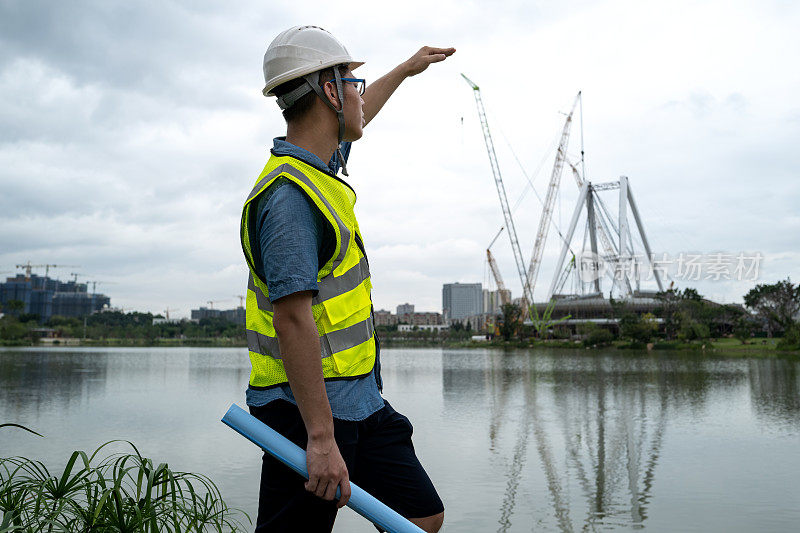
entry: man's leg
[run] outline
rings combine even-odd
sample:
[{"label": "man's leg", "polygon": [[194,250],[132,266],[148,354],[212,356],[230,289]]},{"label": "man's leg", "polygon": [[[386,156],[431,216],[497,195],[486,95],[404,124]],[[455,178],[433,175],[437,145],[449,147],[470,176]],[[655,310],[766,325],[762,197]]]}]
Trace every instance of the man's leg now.
[{"label": "man's leg", "polygon": [[444,513],[443,511],[438,514],[422,518],[409,518],[410,521],[428,533],[437,533],[443,524],[444,518]]},{"label": "man's leg", "polygon": [[[323,532],[332,530],[337,512],[335,501],[326,501],[305,490],[303,478],[284,464],[265,453],[263,458],[260,489],[258,514],[255,533],[270,532],[293,532],[304,531]],[[262,407],[250,407],[251,414],[277,431],[305,450],[307,442],[307,436],[300,412],[294,404],[280,400],[276,400]]]},{"label": "man's leg", "polygon": [[368,492],[427,532],[436,533],[443,523],[444,507],[430,479],[416,456],[411,439],[413,428],[408,419],[395,411],[387,401],[385,407],[359,424],[358,445],[355,466],[351,472],[351,479]]}]

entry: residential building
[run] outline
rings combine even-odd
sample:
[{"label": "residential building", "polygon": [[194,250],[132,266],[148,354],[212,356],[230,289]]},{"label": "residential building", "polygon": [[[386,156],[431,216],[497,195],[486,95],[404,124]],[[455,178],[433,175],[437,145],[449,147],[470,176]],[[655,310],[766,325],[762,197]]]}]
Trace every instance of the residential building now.
[{"label": "residential building", "polygon": [[22,302],[23,306],[19,312],[38,315],[43,322],[49,320],[54,315],[73,317],[82,317],[101,310],[105,307],[110,306],[110,298],[103,294],[93,293],[88,293],[86,283],[78,283],[74,281],[64,282],[32,274],[28,277],[23,274],[19,274],[14,277],[8,277],[5,282],[0,283],[0,305],[4,306],[13,300]]},{"label": "residential building", "polygon": [[440,313],[432,312],[417,312],[410,315],[410,324],[419,326],[424,325],[442,325],[442,316]]},{"label": "residential building", "polygon": [[242,324],[246,324],[245,311],[245,307],[238,307],[233,309],[223,310],[204,307],[200,307],[199,309],[191,309],[191,319],[196,320],[201,320],[207,318],[220,318],[235,323]]},{"label": "residential building", "polygon": [[381,310],[374,311],[374,318],[376,326],[391,326],[397,324],[397,316],[391,313],[390,311],[381,309]]}]

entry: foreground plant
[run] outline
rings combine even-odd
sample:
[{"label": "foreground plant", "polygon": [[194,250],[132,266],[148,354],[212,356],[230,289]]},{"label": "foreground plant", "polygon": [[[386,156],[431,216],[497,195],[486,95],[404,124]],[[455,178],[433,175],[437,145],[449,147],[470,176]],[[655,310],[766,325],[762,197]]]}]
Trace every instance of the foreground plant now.
[{"label": "foreground plant", "polygon": [[[135,445],[127,441],[111,441],[102,445],[89,456],[83,451],[74,451],[60,476],[52,475],[43,463],[22,457],[0,458],[0,533],[23,532],[103,532],[138,533],[219,531],[232,532],[245,530],[242,518],[251,521],[243,511],[229,509],[222,499],[218,488],[208,477],[198,474],[171,471],[166,463],[155,465],[151,459],[142,457]],[[125,442],[131,446],[133,453],[112,454],[94,464],[99,452],[112,442]]]},{"label": "foreground plant", "polygon": [[549,329],[571,318],[570,314],[555,320],[551,319],[556,303],[555,299],[551,299],[547,304],[540,319],[537,308],[535,304],[530,305],[529,310],[529,315],[533,326],[537,333],[537,337],[542,338],[542,336],[546,334]]}]

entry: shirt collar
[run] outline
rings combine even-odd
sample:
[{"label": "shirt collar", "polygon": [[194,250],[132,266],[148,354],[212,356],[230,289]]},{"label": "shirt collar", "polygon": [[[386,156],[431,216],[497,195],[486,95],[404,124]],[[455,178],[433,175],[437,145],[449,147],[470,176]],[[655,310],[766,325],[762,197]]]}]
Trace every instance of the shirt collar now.
[{"label": "shirt collar", "polygon": [[330,173],[331,169],[316,155],[308,151],[285,140],[285,137],[276,137],[273,141],[273,153],[278,156],[291,156],[323,172]]}]

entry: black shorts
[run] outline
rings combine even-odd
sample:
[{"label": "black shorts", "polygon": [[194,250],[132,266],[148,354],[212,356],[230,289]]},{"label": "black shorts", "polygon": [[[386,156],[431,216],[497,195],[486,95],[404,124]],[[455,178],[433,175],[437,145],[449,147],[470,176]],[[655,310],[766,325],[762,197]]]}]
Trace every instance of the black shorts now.
[{"label": "black shorts", "polygon": [[[364,420],[355,422],[334,419],[335,437],[348,470],[350,480],[406,518],[418,518],[435,515],[443,511],[444,507],[431,481],[416,456],[411,439],[413,428],[408,419],[385,402],[384,407]],[[263,459],[256,532],[304,532],[331,531],[338,510],[334,501],[326,501],[305,490],[303,478],[265,452]],[[277,431],[302,448],[306,449],[307,435],[298,407],[286,401],[277,400],[261,407],[250,407],[251,414]]]}]

